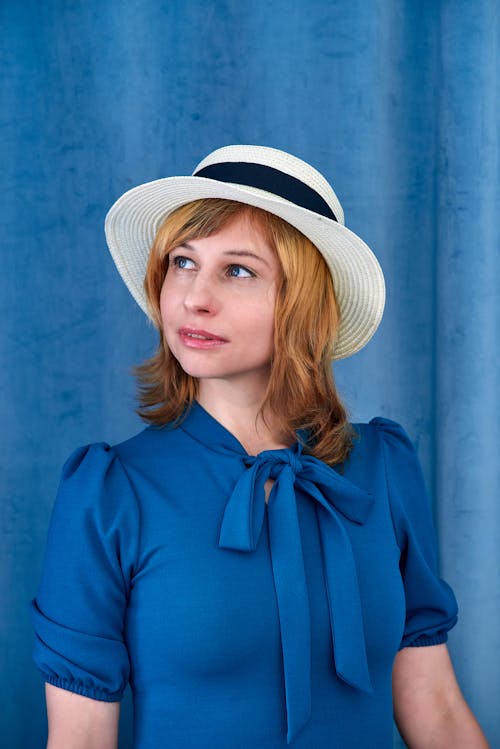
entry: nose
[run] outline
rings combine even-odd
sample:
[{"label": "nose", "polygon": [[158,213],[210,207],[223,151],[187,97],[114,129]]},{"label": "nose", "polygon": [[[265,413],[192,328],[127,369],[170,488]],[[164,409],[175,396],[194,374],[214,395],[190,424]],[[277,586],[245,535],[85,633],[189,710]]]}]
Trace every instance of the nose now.
[{"label": "nose", "polygon": [[208,276],[199,270],[193,277],[185,294],[184,299],[184,307],[191,312],[201,314],[212,314],[217,311],[218,303],[214,293],[213,284]]}]

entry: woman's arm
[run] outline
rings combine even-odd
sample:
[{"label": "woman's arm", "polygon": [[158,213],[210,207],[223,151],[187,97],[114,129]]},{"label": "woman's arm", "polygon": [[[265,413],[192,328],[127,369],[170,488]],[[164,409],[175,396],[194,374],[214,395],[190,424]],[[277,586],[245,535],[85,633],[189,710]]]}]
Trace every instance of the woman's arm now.
[{"label": "woman's arm", "polygon": [[118,729],[120,706],[120,702],[106,702],[88,698],[46,683],[46,696],[48,723],[49,727],[47,749],[117,749],[118,741]]},{"label": "woman's arm", "polygon": [[457,683],[446,644],[424,647],[406,647],[397,654],[393,669],[393,695],[395,719],[402,737],[410,749],[488,749],[488,744],[478,724],[464,699]]}]

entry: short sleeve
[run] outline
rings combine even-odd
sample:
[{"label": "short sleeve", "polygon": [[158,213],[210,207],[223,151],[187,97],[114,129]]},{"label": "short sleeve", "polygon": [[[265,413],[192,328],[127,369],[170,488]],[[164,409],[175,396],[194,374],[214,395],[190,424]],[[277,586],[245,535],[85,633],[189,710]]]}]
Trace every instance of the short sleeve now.
[{"label": "short sleeve", "polygon": [[136,499],[124,469],[116,455],[108,445],[101,443],[77,449],[65,463],[50,522],[41,581],[36,597],[31,602],[31,614],[35,632],[34,661],[46,682],[91,698],[110,702],[121,700],[129,678],[129,659],[124,637],[125,619],[129,589],[136,562],[139,519]]},{"label": "short sleeve", "polygon": [[452,589],[438,576],[437,545],[430,502],[418,457],[410,438],[400,425],[388,419],[378,417],[370,422],[379,432],[382,442],[390,504],[398,546],[401,552],[400,567],[404,588],[406,604],[406,618],[403,638],[400,647],[434,645],[446,642],[448,632],[457,622],[457,604]]}]

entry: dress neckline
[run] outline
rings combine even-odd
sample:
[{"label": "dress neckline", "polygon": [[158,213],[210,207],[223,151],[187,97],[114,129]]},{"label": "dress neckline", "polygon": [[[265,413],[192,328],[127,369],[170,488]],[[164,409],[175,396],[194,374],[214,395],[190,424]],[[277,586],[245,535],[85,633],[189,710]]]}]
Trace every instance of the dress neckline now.
[{"label": "dress neckline", "polygon": [[255,456],[250,455],[235,435],[205,409],[196,399],[187,409],[185,415],[178,426],[193,438],[207,447],[217,452],[237,454],[244,458],[256,457],[264,452],[272,452],[287,451],[296,452],[299,446],[298,440],[288,447],[262,451]]}]

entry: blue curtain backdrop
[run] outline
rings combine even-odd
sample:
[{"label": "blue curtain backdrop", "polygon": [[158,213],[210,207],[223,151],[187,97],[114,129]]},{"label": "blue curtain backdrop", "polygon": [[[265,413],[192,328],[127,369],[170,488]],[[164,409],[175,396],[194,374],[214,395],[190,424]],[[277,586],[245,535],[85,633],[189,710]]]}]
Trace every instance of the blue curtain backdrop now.
[{"label": "blue curtain backdrop", "polygon": [[[384,323],[365,350],[336,367],[337,379],[355,421],[382,414],[402,422],[415,439],[436,508],[443,574],[456,590],[462,617],[449,642],[459,680],[493,747],[500,747],[500,649],[499,300],[499,7],[497,1],[335,0],[216,1],[94,0],[1,1],[0,8],[2,48],[1,165],[2,272],[0,276],[1,354],[1,542],[0,691],[2,747],[42,746],[46,729],[42,684],[31,662],[32,633],[27,608],[38,582],[49,515],[63,461],[77,445],[100,440],[119,441],[142,427],[134,412],[134,383],[129,370],[153,350],[155,336],[120,280],[107,251],[102,228],[105,211],[118,196],[133,185],[168,175],[189,173],[200,158],[215,147],[236,142],[259,143],[287,149],[319,167],[332,182],[343,203],[348,225],[375,249],[387,277],[388,299]],[[130,696],[122,712],[121,748],[131,748]]]}]

